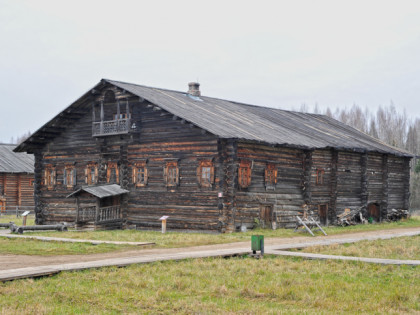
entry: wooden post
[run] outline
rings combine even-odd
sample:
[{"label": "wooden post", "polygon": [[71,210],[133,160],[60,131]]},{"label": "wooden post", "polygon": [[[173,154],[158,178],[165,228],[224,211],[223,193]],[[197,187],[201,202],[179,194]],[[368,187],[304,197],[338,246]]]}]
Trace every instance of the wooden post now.
[{"label": "wooden post", "polygon": [[367,215],[367,209],[369,196],[368,193],[368,178],[367,169],[368,159],[368,155],[365,151],[361,156],[360,165],[361,163],[361,207],[363,215]]},{"label": "wooden post", "polygon": [[103,128],[104,114],[103,101],[101,101],[101,105],[100,120],[101,118],[100,125],[100,134],[103,134]]},{"label": "wooden post", "polygon": [[162,233],[166,233],[166,220],[162,220]]},{"label": "wooden post", "polygon": [[118,100],[117,105],[117,118],[116,116],[117,120],[116,118],[117,122],[120,118],[120,103]]}]

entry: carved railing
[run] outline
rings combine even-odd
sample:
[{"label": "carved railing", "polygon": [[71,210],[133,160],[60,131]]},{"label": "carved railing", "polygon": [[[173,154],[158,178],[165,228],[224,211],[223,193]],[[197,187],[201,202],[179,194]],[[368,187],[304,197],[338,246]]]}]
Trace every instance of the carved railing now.
[{"label": "carved railing", "polygon": [[124,118],[120,119],[108,121],[93,122],[92,127],[92,135],[95,136],[105,136],[110,135],[125,134],[129,132],[130,130],[131,123],[131,119],[129,118]]},{"label": "carved railing", "polygon": [[98,209],[94,206],[79,208],[77,216],[77,222],[90,222],[101,223],[109,221],[119,220],[121,217],[121,210],[120,206],[102,207]]},{"label": "carved railing", "polygon": [[77,219],[78,222],[82,222],[95,221],[96,211],[96,206],[92,206],[90,207],[79,208],[78,210]]}]

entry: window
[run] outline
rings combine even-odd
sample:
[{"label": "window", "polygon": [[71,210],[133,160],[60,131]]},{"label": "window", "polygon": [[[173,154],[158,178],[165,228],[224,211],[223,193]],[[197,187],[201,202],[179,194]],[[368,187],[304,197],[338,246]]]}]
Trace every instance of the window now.
[{"label": "window", "polygon": [[44,180],[44,185],[48,187],[48,189],[53,189],[56,183],[56,171],[55,167],[51,165],[47,165],[45,169]]},{"label": "window", "polygon": [[239,186],[242,188],[248,188],[251,182],[251,161],[248,161],[244,160],[240,162],[240,165],[238,171],[238,180]]},{"label": "window", "polygon": [[141,161],[143,162],[136,162],[133,167],[133,183],[134,183],[136,187],[143,187],[147,185],[148,176],[147,171],[146,161]]},{"label": "window", "polygon": [[197,169],[197,180],[199,185],[203,187],[211,187],[214,182],[214,166],[212,161],[206,160],[208,161],[201,161],[199,162],[199,166]]},{"label": "window", "polygon": [[97,164],[92,162],[88,164],[85,170],[85,180],[86,184],[91,185],[97,184],[98,182],[98,168]]},{"label": "window", "polygon": [[164,176],[165,182],[167,186],[175,186],[179,185],[179,173],[178,162],[176,161],[166,162],[166,166],[164,170]]},{"label": "window", "polygon": [[116,162],[109,162],[107,166],[107,183],[119,183],[119,172],[118,167]]},{"label": "window", "polygon": [[265,173],[265,183],[266,187],[273,187],[276,185],[277,181],[277,170],[276,165],[272,163],[268,163],[266,166]]},{"label": "window", "polygon": [[324,169],[317,169],[316,178],[316,184],[319,185],[323,185],[324,183]]},{"label": "window", "polygon": [[74,165],[66,165],[64,169],[63,178],[63,184],[68,187],[66,188],[71,188],[76,185],[76,170]]}]

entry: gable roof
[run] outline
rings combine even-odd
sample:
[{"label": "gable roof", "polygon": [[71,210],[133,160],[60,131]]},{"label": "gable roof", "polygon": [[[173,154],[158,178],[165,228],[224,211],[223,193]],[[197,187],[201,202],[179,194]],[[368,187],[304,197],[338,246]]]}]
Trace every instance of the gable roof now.
[{"label": "gable roof", "polygon": [[17,146],[13,144],[0,144],[0,173],[34,173],[34,157],[32,154],[22,153],[16,153],[12,150]]},{"label": "gable roof", "polygon": [[[144,99],[166,111],[204,130],[221,138],[230,138],[256,141],[270,144],[309,149],[334,148],[348,150],[387,153],[402,156],[413,157],[410,153],[404,150],[390,146],[370,136],[336,120],[324,115],[310,114],[245,104],[236,102],[203,96],[197,97],[182,92],[163,89],[104,79],[100,82],[108,83]],[[15,151],[24,151],[42,136],[42,128],[19,146]],[[43,127],[48,128],[62,116],[71,113],[72,109],[77,107],[77,103],[81,101],[82,97]]]}]

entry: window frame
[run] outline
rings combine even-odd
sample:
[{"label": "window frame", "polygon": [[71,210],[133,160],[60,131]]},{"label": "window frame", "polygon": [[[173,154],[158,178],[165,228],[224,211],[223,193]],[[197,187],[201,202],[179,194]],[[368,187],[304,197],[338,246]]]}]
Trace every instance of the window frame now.
[{"label": "window frame", "polygon": [[119,184],[119,170],[117,162],[108,162],[107,165],[107,183],[111,183],[111,179],[112,169],[115,169],[115,175],[116,177],[115,184]]},{"label": "window frame", "polygon": [[275,187],[276,183],[277,185],[277,180],[278,170],[276,164],[272,163],[268,163],[266,164],[265,173],[265,183],[266,187]]},{"label": "window frame", "polygon": [[247,188],[249,187],[251,183],[252,171],[252,161],[246,160],[241,160],[238,169],[238,185],[242,188]]},{"label": "window frame", "polygon": [[[135,162],[132,168],[132,178],[133,184],[137,187],[143,187],[147,186],[148,180],[148,175],[147,162],[145,161],[141,161],[139,162]],[[140,169],[143,169],[143,181],[141,182],[139,182],[139,178],[138,177],[141,172],[140,173]]]},{"label": "window frame", "polygon": [[164,170],[164,177],[165,183],[167,187],[175,187],[179,185],[179,172],[178,161],[167,161]]},{"label": "window frame", "polygon": [[[95,162],[91,162],[87,164],[85,170],[85,183],[88,185],[94,185],[98,183],[98,164]],[[92,180],[92,167],[94,170],[94,177]]]},{"label": "window frame", "polygon": [[45,166],[44,175],[44,186],[48,187],[46,188],[49,189],[54,189],[56,184],[56,167],[50,164],[49,164]]},{"label": "window frame", "polygon": [[316,185],[324,185],[325,181],[324,182],[325,170],[322,168],[318,168],[316,171]]},{"label": "window frame", "polygon": [[76,168],[74,164],[67,164],[64,166],[63,179],[63,185],[70,189],[71,188],[73,188],[77,183],[77,172]]},{"label": "window frame", "polygon": [[[200,162],[199,160],[199,165],[197,168],[197,181],[200,187],[212,187],[214,183],[215,178],[214,169],[214,164],[212,160],[201,160]],[[203,177],[203,176],[205,174],[209,176]],[[205,173],[204,169],[206,169]]]}]

